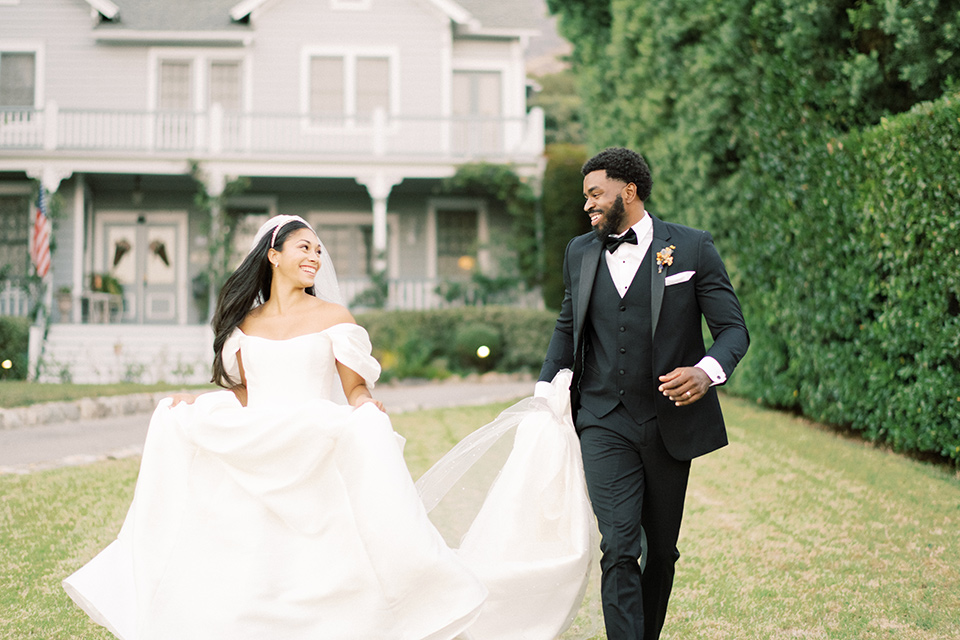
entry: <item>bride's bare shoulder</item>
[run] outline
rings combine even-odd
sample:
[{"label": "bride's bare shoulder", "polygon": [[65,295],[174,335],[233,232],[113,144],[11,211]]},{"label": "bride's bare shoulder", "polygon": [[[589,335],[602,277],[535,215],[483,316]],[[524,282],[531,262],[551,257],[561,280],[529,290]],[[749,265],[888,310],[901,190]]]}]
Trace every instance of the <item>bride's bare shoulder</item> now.
[{"label": "bride's bare shoulder", "polygon": [[317,331],[322,331],[332,326],[345,323],[353,324],[357,323],[354,318],[347,308],[342,305],[318,299],[311,303],[311,320],[310,324],[313,329]]}]

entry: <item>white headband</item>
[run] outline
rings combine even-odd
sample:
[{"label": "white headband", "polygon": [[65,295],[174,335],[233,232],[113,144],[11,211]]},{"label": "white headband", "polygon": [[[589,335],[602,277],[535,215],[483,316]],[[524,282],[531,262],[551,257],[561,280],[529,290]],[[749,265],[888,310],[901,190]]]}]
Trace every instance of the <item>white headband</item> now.
[{"label": "white headband", "polygon": [[[314,281],[314,292],[317,297],[341,305],[345,304],[340,290],[335,268],[329,254],[320,240],[321,252],[324,256]],[[299,221],[316,234],[316,232],[308,222],[299,216],[293,215],[279,215],[270,219],[261,226],[256,235],[251,246],[251,252],[255,249],[264,236],[269,232],[271,236],[270,247],[273,248],[280,228],[290,222]]]},{"label": "white headband", "polygon": [[310,230],[315,232],[310,224],[300,216],[292,215],[277,215],[266,222],[261,226],[256,235],[251,246],[250,251],[254,250],[266,233],[272,230],[270,248],[274,248],[275,241],[280,228],[286,224],[293,221],[299,221],[306,225]]}]

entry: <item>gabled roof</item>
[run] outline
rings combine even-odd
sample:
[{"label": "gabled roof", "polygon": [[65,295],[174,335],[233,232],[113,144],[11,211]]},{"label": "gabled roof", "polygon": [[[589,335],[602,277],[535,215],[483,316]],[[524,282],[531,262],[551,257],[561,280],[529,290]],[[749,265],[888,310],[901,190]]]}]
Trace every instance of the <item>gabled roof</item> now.
[{"label": "gabled roof", "polygon": [[[85,0],[89,5],[110,21],[102,23],[97,29],[104,39],[142,40],[167,34],[173,38],[177,32],[183,32],[184,39],[238,39],[251,32],[247,19],[253,12],[279,0],[182,0]],[[449,18],[461,33],[481,35],[532,35],[538,33],[539,16],[534,3],[527,0],[421,0]]]},{"label": "gabled roof", "polygon": [[96,11],[108,19],[114,19],[118,13],[119,9],[116,5],[109,0],[86,0],[89,5]]},{"label": "gabled roof", "polygon": [[119,20],[112,24],[108,23],[101,24],[99,28],[120,29],[142,31],[207,31],[248,29],[247,25],[240,25],[231,19],[230,10],[238,0],[87,0],[91,5],[109,3],[119,8]]},{"label": "gabled roof", "polygon": [[[534,3],[514,0],[421,0],[432,5],[453,22],[469,32],[503,32],[532,33],[537,32],[539,17],[535,9]],[[258,9],[271,2],[276,2],[282,0],[242,0],[231,8],[230,13],[231,18],[236,21],[242,20]]]},{"label": "gabled roof", "polygon": [[457,4],[470,14],[477,23],[480,31],[505,30],[539,31],[539,26],[542,16],[539,15],[537,3],[520,0],[456,0]]}]

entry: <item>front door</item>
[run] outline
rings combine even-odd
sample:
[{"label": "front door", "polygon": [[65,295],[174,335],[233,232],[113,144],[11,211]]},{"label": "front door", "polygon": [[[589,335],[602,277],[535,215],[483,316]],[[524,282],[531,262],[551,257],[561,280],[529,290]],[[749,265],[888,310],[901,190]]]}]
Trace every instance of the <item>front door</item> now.
[{"label": "front door", "polygon": [[185,318],[184,282],[186,239],[186,214],[166,213],[150,213],[141,215],[105,214],[99,215],[97,271],[114,277],[123,286],[123,304],[122,321],[141,324],[182,324]]}]

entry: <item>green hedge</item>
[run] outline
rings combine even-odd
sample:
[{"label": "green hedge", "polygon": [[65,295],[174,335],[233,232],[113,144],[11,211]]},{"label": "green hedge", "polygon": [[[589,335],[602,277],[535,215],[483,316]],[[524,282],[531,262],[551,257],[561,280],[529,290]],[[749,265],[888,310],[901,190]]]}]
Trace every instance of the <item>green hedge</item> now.
[{"label": "green hedge", "polygon": [[[540,369],[556,319],[556,312],[487,306],[425,311],[382,311],[358,314],[357,322],[366,328],[370,335],[375,356],[383,366],[383,378],[387,380],[413,377],[440,378],[455,374],[488,371],[537,373]],[[476,350],[485,345],[491,350],[486,358],[476,358]]]},{"label": "green hedge", "polygon": [[28,370],[28,355],[30,318],[18,317],[0,316],[0,363],[10,360],[12,366],[8,369],[0,367],[0,379],[17,380],[23,380],[27,378]]},{"label": "green hedge", "polygon": [[586,150],[582,145],[555,144],[547,147],[545,156],[547,160],[543,180],[541,203],[544,221],[544,274],[542,284],[543,297],[546,308],[560,310],[565,288],[562,271],[565,248],[572,238],[591,230],[589,218],[584,211],[584,199],[582,195],[583,176],[580,169],[587,159]]},{"label": "green hedge", "polygon": [[[740,292],[752,338],[751,350],[731,382],[732,389],[770,405],[796,410],[813,419],[862,431],[867,439],[889,443],[897,449],[932,453],[960,463],[960,95],[921,105],[871,128],[836,139],[809,139],[798,147],[792,171],[761,174],[744,188],[755,202],[751,215],[740,217],[738,267],[743,281]],[[769,183],[771,174],[779,177],[779,184]]]}]

